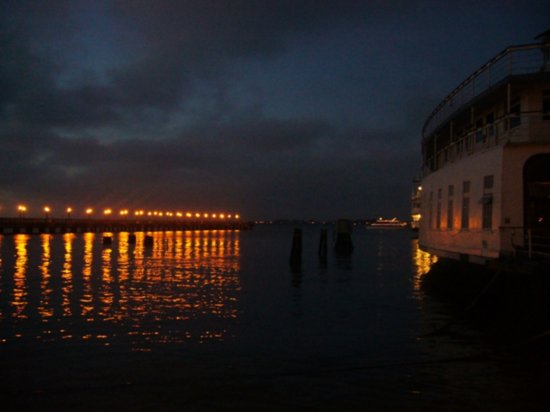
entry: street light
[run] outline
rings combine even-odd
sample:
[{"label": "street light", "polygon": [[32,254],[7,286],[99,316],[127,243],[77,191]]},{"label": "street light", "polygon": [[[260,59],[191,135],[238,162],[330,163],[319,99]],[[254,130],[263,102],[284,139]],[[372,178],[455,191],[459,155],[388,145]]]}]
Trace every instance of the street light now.
[{"label": "street light", "polygon": [[23,205],[18,205],[17,209],[18,211],[19,217],[21,218],[23,214],[27,211],[27,207]]},{"label": "street light", "polygon": [[50,211],[51,213],[51,208],[49,206],[45,206],[43,210],[44,210],[45,215],[45,219],[48,219],[49,217]]},{"label": "street light", "polygon": [[88,217],[90,217],[92,214],[93,213],[93,209],[91,208],[87,208],[85,212]]},{"label": "street light", "polygon": [[67,218],[69,219],[71,218],[72,208],[70,207],[69,206],[66,210],[67,214]]}]

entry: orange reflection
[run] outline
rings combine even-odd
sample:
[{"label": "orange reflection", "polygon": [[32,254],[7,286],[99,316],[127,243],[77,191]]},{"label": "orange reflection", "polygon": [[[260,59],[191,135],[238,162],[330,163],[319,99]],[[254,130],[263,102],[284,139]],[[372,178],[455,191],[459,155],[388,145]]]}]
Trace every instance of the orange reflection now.
[{"label": "orange reflection", "polygon": [[429,253],[422,251],[419,246],[418,239],[415,239],[411,242],[412,246],[412,253],[413,267],[415,271],[413,275],[413,287],[416,292],[420,291],[422,281],[422,277],[428,273],[432,266],[432,265],[436,263],[438,259],[436,255],[433,255]]},{"label": "orange reflection", "polygon": [[[116,339],[127,339],[134,350],[148,351],[153,345],[228,339],[232,323],[239,315],[240,281],[240,233],[236,231],[213,230],[209,231],[174,231],[149,233],[153,238],[152,246],[145,242],[146,233],[135,233],[135,238],[128,233],[118,233],[109,247],[101,245],[102,234],[41,235],[34,238],[27,235],[14,235],[15,250],[14,279],[11,305],[14,318],[33,319],[26,316],[34,293],[38,302],[38,315],[49,327],[41,332],[41,339],[75,339],[109,345]],[[38,240],[40,247],[39,264],[32,265],[33,253],[29,261],[28,250],[34,250],[30,239]],[[32,288],[32,270],[39,270],[40,287]],[[82,273],[77,273],[82,264]]]},{"label": "orange reflection", "polygon": [[41,297],[40,302],[37,310],[44,320],[53,316],[54,312],[53,308],[51,306],[51,299],[53,290],[50,286],[51,275],[50,271],[51,259],[51,241],[52,235],[44,234],[41,237],[42,254],[39,269],[41,273],[41,283],[40,281]]},{"label": "orange reflection", "polygon": [[88,317],[93,310],[93,295],[91,283],[93,260],[93,245],[95,234],[93,233],[86,233],[83,235],[84,241],[84,264],[82,273],[83,281],[83,292],[81,300],[80,298],[81,315],[84,317]]},{"label": "orange reflection", "polygon": [[72,277],[73,279],[72,268],[72,245],[75,235],[69,233],[64,235],[63,234],[64,246],[64,260],[62,272],[62,302],[63,316],[70,316],[72,312],[71,309],[71,297],[73,290]]},{"label": "orange reflection", "polygon": [[27,246],[29,239],[29,235],[23,234],[18,234],[14,236],[16,254],[13,294],[12,306],[14,307],[14,312],[12,316],[17,318],[24,319],[28,317],[23,313],[28,303],[27,299],[28,295],[26,281],[26,273],[28,265],[28,259]]}]

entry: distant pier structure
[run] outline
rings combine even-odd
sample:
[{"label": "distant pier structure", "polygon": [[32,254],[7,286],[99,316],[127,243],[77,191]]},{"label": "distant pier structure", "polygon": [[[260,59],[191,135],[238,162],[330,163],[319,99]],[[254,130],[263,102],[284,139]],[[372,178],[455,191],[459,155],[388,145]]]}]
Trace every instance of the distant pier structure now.
[{"label": "distant pier structure", "polygon": [[143,219],[55,219],[23,218],[0,218],[0,234],[8,235],[13,234],[74,233],[131,232],[175,231],[198,230],[246,230],[252,227],[251,223],[238,220],[219,220],[183,219],[153,220]]}]

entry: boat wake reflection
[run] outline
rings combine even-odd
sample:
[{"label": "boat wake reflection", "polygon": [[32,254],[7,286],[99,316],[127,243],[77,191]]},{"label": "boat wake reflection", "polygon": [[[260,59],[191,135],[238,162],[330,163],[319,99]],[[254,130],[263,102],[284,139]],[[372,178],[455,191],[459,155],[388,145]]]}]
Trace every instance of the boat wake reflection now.
[{"label": "boat wake reflection", "polygon": [[[145,233],[92,234],[43,235],[39,236],[19,235],[1,238],[0,283],[0,343],[69,340],[98,341],[101,345],[128,344],[135,350],[150,350],[155,345],[166,343],[200,343],[213,340],[225,340],[231,337],[231,327],[239,316],[240,274],[240,231],[178,231],[150,233],[154,240],[152,246],[146,246]],[[102,245],[103,236],[113,236],[112,245]]]}]

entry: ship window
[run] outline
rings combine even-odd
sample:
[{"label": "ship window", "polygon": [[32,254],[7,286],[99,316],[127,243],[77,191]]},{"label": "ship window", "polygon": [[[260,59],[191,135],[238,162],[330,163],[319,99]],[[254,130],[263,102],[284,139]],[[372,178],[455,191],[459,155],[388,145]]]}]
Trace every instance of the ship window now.
[{"label": "ship window", "polygon": [[461,228],[464,229],[468,229],[469,227],[469,198],[467,197],[463,197],[462,202],[462,209],[461,224]]},{"label": "ship window", "polygon": [[520,101],[519,99],[515,99],[511,102],[510,111],[510,128],[514,128],[520,125],[521,125],[521,106]]},{"label": "ship window", "polygon": [[494,113],[489,113],[486,117],[487,131],[487,135],[489,136],[493,136],[494,132]]},{"label": "ship window", "polygon": [[463,193],[469,193],[470,191],[470,181],[464,181],[463,184]]},{"label": "ship window", "polygon": [[462,203],[461,226],[462,229],[469,229],[469,203],[470,181],[463,181],[462,190],[463,190]]},{"label": "ship window", "polygon": [[485,138],[483,131],[483,121],[482,119],[478,119],[476,122],[476,131],[475,135],[476,143],[483,142],[484,142]]},{"label": "ship window", "polygon": [[453,209],[453,200],[452,198],[448,200],[447,211],[447,228],[448,230],[452,230],[453,228],[453,222],[454,218]]},{"label": "ship window", "polygon": [[491,194],[487,194],[482,197],[482,229],[492,229],[492,220],[493,202],[493,198]]},{"label": "ship window", "polygon": [[543,93],[543,120],[550,120],[550,90],[544,90]]},{"label": "ship window", "polygon": [[442,191],[441,189],[438,189],[437,197],[438,201],[437,202],[436,221],[436,227],[438,230],[441,226],[441,211],[442,207],[441,203]]},{"label": "ship window", "polygon": [[484,190],[488,190],[493,188],[494,184],[494,179],[493,175],[489,175],[484,177],[483,186]]}]

